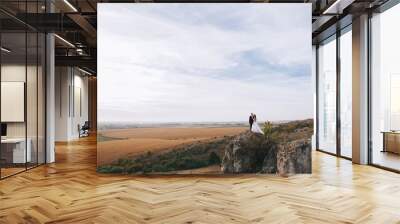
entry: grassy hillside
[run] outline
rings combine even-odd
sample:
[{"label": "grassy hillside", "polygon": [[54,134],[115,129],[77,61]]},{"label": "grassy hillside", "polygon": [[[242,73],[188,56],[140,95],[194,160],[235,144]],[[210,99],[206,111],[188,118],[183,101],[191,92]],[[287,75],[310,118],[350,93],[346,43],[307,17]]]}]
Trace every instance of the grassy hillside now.
[{"label": "grassy hillside", "polygon": [[[157,153],[148,152],[141,155],[128,158],[122,158],[109,165],[99,166],[97,170],[102,173],[123,173],[130,174],[153,173],[158,173],[193,169],[215,165],[220,165],[225,148],[232,140],[236,136],[217,138],[206,141],[201,141],[177,147]],[[313,132],[313,120],[309,119],[310,120],[295,121],[279,124],[266,123],[262,125],[265,133],[265,135],[260,137],[265,139],[260,142],[266,141],[269,146],[298,139],[310,138]]]}]

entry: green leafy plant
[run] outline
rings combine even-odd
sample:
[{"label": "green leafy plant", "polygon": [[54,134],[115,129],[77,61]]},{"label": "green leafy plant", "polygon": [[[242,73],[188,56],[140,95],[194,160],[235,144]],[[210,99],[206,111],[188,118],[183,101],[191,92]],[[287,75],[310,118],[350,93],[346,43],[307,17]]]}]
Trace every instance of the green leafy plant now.
[{"label": "green leafy plant", "polygon": [[277,129],[273,126],[272,122],[268,121],[267,120],[264,124],[263,129],[264,134],[264,138],[268,141],[275,142],[278,140],[278,136]]}]

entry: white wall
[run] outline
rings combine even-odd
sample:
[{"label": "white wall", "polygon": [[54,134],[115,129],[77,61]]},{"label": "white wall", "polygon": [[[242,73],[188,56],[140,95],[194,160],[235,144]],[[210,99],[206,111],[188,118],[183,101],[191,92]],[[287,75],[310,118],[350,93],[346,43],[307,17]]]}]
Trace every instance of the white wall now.
[{"label": "white wall", "polygon": [[[26,69],[25,65],[9,64],[7,65],[2,65],[1,70],[1,81],[18,81],[25,82]],[[7,125],[7,137],[25,137],[25,122],[8,122]],[[27,67],[28,71],[32,69],[32,67]],[[6,108],[1,108],[4,109]]]},{"label": "white wall", "polygon": [[[6,64],[1,66],[1,82],[11,82],[15,81],[20,82],[26,82],[25,77],[26,79],[26,71],[28,76],[29,86],[35,86],[35,88],[27,88],[27,108],[28,112],[27,117],[29,123],[28,126],[28,133],[32,126],[32,130],[36,130],[36,126],[35,126],[29,122],[34,122],[35,125],[37,117],[36,113],[32,113],[32,111],[36,111],[37,104],[36,99],[36,80],[30,77],[32,75],[36,76],[36,67],[32,66],[19,65],[13,64]],[[25,122],[7,122],[7,133],[8,137],[25,137]],[[1,110],[6,109],[5,107]],[[28,135],[29,138],[29,132]]]},{"label": "white wall", "polygon": [[[40,163],[45,163],[44,159],[45,141],[44,137],[45,133],[44,127],[45,127],[44,103],[45,97],[44,95],[45,91],[42,69],[42,67],[30,66],[29,64],[26,68],[25,64],[13,64],[3,64],[1,67],[1,82],[24,82],[26,85],[26,108],[25,105],[20,109],[22,114],[26,112],[27,117],[26,121],[16,122],[5,122],[7,125],[7,138],[24,138],[25,134],[29,140],[31,150],[32,160],[34,163],[38,157]],[[5,108],[1,108],[2,112],[6,112],[17,113],[17,111],[6,111],[11,108]],[[7,95],[2,95],[2,98],[7,98]]]},{"label": "white wall", "polygon": [[55,70],[55,141],[64,141],[68,140],[69,126],[68,122],[69,112],[69,94],[68,96],[70,81],[70,74],[69,68],[65,67],[56,67]]},{"label": "white wall", "polygon": [[56,67],[55,98],[55,121],[56,125],[55,138],[56,141],[67,141],[79,138],[78,125],[83,125],[88,119],[88,77],[77,69],[72,67]]},{"label": "white wall", "polygon": [[73,102],[74,108],[72,108],[72,116],[73,114],[71,121],[72,131],[71,129],[72,136],[77,137],[79,136],[78,128],[77,127],[79,123],[81,126],[86,122],[84,121],[88,121],[88,77],[74,74],[74,84],[73,82],[74,89],[74,94],[73,98],[76,102]]}]

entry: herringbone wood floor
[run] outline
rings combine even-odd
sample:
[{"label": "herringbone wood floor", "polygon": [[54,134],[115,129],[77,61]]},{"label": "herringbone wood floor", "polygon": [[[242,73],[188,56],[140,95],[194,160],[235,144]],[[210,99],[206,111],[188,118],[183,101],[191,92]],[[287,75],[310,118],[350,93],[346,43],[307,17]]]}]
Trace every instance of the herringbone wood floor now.
[{"label": "herringbone wood floor", "polygon": [[0,181],[0,223],[375,223],[400,223],[400,175],[367,166],[353,165],[348,161],[317,152],[313,153],[313,175],[298,175],[287,178],[274,176],[245,175],[232,177],[179,177],[175,176],[163,177],[139,177],[100,175],[95,172],[96,151],[94,138],[88,138],[82,141],[57,145],[57,163],[40,167],[10,178]]}]

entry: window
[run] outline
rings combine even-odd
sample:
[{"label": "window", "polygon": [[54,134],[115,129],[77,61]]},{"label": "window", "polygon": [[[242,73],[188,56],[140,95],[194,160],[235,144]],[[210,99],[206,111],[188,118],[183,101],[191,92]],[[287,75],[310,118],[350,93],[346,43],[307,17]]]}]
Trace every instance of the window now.
[{"label": "window", "polygon": [[336,36],[333,36],[324,43],[319,46],[318,51],[318,99],[318,110],[319,116],[318,123],[319,127],[318,140],[318,148],[321,150],[332,153],[336,153],[336,74]]},{"label": "window", "polygon": [[343,30],[340,39],[340,145],[341,143],[340,150],[341,156],[352,158],[352,40],[351,25],[349,27]]},{"label": "window", "polygon": [[371,109],[370,114],[372,123],[371,128],[372,147],[371,156],[373,164],[393,169],[400,170],[400,100],[400,65],[399,61],[400,43],[399,44],[400,34],[398,31],[398,21],[400,21],[400,5],[397,5],[379,14],[375,14],[371,19],[372,44],[371,55],[372,59],[371,88]]}]

